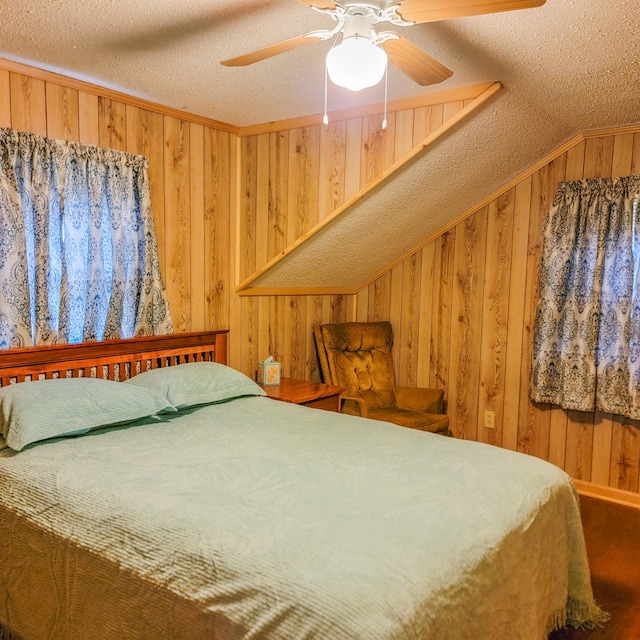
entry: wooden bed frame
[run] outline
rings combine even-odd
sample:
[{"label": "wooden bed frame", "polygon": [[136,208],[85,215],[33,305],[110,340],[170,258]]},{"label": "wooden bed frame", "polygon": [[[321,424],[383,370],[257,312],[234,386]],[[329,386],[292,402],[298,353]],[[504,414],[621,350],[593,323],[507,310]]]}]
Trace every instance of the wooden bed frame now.
[{"label": "wooden bed frame", "polygon": [[0,352],[0,387],[15,382],[60,377],[100,377],[111,380],[124,380],[147,370],[189,362],[208,361],[227,364],[228,346],[228,330],[220,331],[196,332],[87,343],[44,346],[15,349]]},{"label": "wooden bed frame", "polygon": [[[190,362],[209,361],[227,365],[228,359],[228,330],[193,332],[76,344],[38,346],[0,351],[0,387],[13,383],[60,377],[100,377],[111,380],[124,380],[147,370]],[[0,640],[20,640],[17,636],[0,622]]]}]

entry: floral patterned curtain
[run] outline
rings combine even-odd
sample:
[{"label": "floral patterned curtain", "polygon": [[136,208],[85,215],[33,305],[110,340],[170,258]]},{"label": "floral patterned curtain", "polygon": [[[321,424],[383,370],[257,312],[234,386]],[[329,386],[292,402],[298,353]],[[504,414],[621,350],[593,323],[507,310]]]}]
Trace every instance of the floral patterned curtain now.
[{"label": "floral patterned curtain", "polygon": [[640,175],[614,179],[588,179],[583,181],[561,183],[550,210],[545,230],[540,275],[540,295],[535,319],[530,394],[532,400],[582,411],[599,410],[638,419],[640,415],[640,231],[638,223],[638,194],[640,190]]},{"label": "floral patterned curtain", "polygon": [[77,342],[143,335],[172,333],[172,326],[165,291],[160,272],[147,176],[147,160],[143,157],[71,142],[54,141],[31,134],[0,128],[0,349],[38,344]]}]

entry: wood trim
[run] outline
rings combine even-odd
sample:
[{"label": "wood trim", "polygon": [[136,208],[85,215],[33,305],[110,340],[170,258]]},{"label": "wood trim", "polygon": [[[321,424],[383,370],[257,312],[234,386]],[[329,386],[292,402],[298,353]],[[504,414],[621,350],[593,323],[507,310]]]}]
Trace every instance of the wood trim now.
[{"label": "wood trim", "polygon": [[[131,106],[228,132],[242,137],[321,124],[323,115],[319,114],[240,127],[178,109],[162,105],[128,94],[24,63],[0,58],[0,70],[18,73],[90,94],[123,102]],[[391,112],[434,105],[454,101],[475,99],[495,83],[489,82],[471,86],[395,100],[387,103],[387,110]],[[384,102],[342,110],[330,113],[331,122],[384,113]]]},{"label": "wood trim", "polygon": [[640,509],[640,494],[635,493],[611,487],[603,486],[580,480],[574,479],[573,481],[579,495],[597,499],[633,508]]},{"label": "wood trim", "polygon": [[640,133],[640,122],[635,124],[626,126],[597,129],[584,132],[581,134],[584,139],[596,138],[617,135],[623,135],[627,134]]},{"label": "wood trim", "polygon": [[[327,216],[306,233],[298,237],[293,243],[277,254],[267,263],[238,285],[236,292],[240,295],[256,295],[255,291],[248,292],[250,285],[288,255],[311,238],[381,184],[461,121],[472,113],[497,92],[501,87],[501,83],[497,82],[491,84],[483,93],[473,100],[441,126],[430,134],[421,142],[413,147],[411,151],[394,163],[386,170],[381,173],[362,189]],[[270,289],[274,295],[290,291],[287,287]],[[327,293],[336,293],[337,290],[327,289]],[[308,291],[316,292],[315,288]],[[385,273],[389,268],[385,268]]]},{"label": "wood trim", "polygon": [[[459,101],[474,100],[496,83],[490,82],[476,85],[394,100],[387,103],[387,109],[389,113]],[[322,124],[323,114],[314,114],[314,115],[241,127],[237,130],[240,137],[269,133]],[[384,103],[376,103],[352,108],[328,113],[331,124],[339,121],[375,115],[384,113]]]},{"label": "wood trim", "polygon": [[30,77],[62,85],[67,88],[76,90],[125,103],[132,106],[190,122],[217,129],[238,135],[238,127],[209,118],[193,114],[177,109],[165,106],[115,90],[99,86],[91,83],[22,63],[0,58],[0,70],[5,70],[30,76]]},{"label": "wood trim", "polygon": [[284,288],[274,287],[258,287],[244,290],[238,290],[237,294],[241,296],[278,296],[282,295],[295,296],[304,296],[311,295],[315,296],[326,295],[353,295],[357,292],[352,288],[342,287],[344,288],[336,287],[315,288],[311,287],[286,288],[286,293],[282,293]]}]

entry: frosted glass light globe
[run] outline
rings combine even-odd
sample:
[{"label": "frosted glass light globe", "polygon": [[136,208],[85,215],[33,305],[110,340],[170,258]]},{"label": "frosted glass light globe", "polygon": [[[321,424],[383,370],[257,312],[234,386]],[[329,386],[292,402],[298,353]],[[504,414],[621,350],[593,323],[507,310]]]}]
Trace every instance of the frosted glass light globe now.
[{"label": "frosted glass light globe", "polygon": [[334,84],[355,91],[373,86],[383,79],[387,63],[387,55],[381,47],[377,46],[368,38],[354,36],[343,39],[342,43],[332,48],[326,57],[327,70],[329,77]]}]

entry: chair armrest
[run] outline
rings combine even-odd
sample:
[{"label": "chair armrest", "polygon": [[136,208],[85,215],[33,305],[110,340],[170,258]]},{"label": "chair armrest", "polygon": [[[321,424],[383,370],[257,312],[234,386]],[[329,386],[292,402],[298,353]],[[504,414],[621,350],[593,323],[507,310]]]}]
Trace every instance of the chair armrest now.
[{"label": "chair armrest", "polygon": [[395,389],[397,406],[403,408],[427,412],[427,413],[440,414],[444,414],[444,391],[441,389],[397,387]]},{"label": "chair armrest", "polygon": [[367,406],[362,398],[343,396],[341,396],[341,412],[347,414],[368,418],[368,410]]}]

